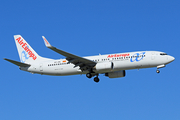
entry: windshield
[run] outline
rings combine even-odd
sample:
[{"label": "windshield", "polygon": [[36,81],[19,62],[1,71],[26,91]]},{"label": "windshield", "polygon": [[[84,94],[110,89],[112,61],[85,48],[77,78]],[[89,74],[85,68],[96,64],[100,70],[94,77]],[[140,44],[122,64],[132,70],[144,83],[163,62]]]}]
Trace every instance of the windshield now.
[{"label": "windshield", "polygon": [[160,55],[168,55],[165,53],[160,53]]}]

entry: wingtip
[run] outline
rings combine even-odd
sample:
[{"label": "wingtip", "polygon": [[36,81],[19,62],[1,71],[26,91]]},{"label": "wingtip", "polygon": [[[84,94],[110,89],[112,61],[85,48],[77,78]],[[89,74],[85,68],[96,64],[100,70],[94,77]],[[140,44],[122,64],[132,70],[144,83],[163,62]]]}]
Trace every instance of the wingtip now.
[{"label": "wingtip", "polygon": [[42,36],[43,39],[46,37]]},{"label": "wingtip", "polygon": [[42,36],[43,39],[46,46],[47,47],[51,47],[51,45],[50,44],[44,36]]},{"label": "wingtip", "polygon": [[3,59],[7,61],[10,59],[4,58]]}]

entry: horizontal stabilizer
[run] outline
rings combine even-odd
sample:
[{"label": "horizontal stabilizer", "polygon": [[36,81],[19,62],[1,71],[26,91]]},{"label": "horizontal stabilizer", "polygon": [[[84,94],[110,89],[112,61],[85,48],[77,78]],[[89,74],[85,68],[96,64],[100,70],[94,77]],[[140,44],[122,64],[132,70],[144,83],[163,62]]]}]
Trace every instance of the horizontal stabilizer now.
[{"label": "horizontal stabilizer", "polygon": [[3,59],[7,61],[8,61],[18,66],[23,67],[27,67],[31,66],[31,65],[24,63],[12,60],[5,58]]}]

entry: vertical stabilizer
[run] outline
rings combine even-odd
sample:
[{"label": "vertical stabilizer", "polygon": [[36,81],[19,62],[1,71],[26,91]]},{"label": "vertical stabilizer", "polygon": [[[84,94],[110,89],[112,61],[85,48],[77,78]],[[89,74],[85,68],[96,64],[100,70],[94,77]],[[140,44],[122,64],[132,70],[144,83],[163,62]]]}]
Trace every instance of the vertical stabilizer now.
[{"label": "vertical stabilizer", "polygon": [[20,60],[22,63],[33,63],[39,59],[41,58],[32,48],[23,38],[21,35],[14,35],[14,37],[17,48],[19,54]]}]

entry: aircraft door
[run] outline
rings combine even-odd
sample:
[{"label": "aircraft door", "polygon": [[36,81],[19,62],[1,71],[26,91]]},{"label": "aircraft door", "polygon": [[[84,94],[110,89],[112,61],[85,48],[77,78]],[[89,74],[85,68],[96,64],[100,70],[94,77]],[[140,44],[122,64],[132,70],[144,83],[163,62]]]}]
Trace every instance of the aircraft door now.
[{"label": "aircraft door", "polygon": [[152,52],[151,59],[154,60],[155,58],[155,52]]},{"label": "aircraft door", "polygon": [[43,65],[44,64],[40,63],[40,68],[39,66],[40,71],[43,71]]}]

